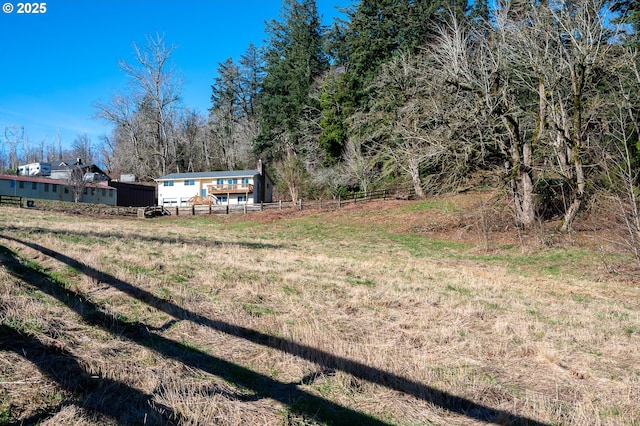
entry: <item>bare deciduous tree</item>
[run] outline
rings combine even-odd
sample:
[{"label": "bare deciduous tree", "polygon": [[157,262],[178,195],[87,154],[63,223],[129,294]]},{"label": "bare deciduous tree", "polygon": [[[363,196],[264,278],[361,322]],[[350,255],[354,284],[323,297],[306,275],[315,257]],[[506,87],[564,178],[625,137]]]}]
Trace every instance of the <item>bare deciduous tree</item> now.
[{"label": "bare deciduous tree", "polygon": [[[568,205],[564,215],[562,230],[569,230],[586,197],[588,178],[585,167],[591,161],[588,144],[589,130],[593,118],[602,113],[599,109],[597,92],[601,82],[606,79],[594,72],[597,68],[606,63],[611,46],[608,42],[611,35],[606,23],[606,2],[599,0],[584,0],[573,3],[563,2],[561,7],[548,7],[549,18],[544,28],[558,40],[555,45],[561,77],[560,81],[570,83],[565,85],[559,84],[549,97],[556,134],[556,144],[559,169],[572,191]],[[549,68],[547,72],[555,72]]]},{"label": "bare deciduous tree", "polygon": [[479,138],[480,143],[493,143],[504,160],[504,172],[510,193],[514,203],[517,223],[525,227],[532,226],[535,222],[534,186],[532,173],[533,155],[533,142],[527,131],[528,121],[524,120],[518,101],[511,71],[512,64],[507,47],[510,41],[506,33],[508,26],[505,20],[496,19],[496,28],[490,28],[473,31],[454,20],[449,26],[441,27],[437,41],[432,51],[435,66],[439,72],[443,74],[445,84],[455,88],[454,92],[458,100],[459,108],[468,109],[476,115],[475,123],[478,135],[492,135],[485,141]]},{"label": "bare deciduous tree", "polygon": [[176,47],[165,45],[163,36],[146,37],[147,46],[141,47],[134,44],[134,63],[120,61],[119,65],[129,79],[130,85],[128,94],[116,94],[109,104],[101,103],[97,105],[97,116],[115,125],[114,139],[116,148],[123,151],[124,160],[128,157],[141,164],[122,164],[128,168],[134,167],[139,175],[147,179],[166,174],[175,163],[176,147],[176,130],[181,87],[179,78],[171,66],[170,59]]},{"label": "bare deciduous tree", "polygon": [[536,221],[535,184],[538,173],[562,180],[567,191],[562,230],[569,230],[586,196],[588,177],[585,166],[592,159],[588,141],[593,138],[599,99],[595,91],[607,74],[594,72],[608,58],[610,33],[606,26],[604,2],[599,0],[580,0],[575,2],[523,3],[502,2],[494,12],[494,20],[479,31],[472,31],[455,22],[441,29],[434,51],[434,57],[441,70],[448,74],[446,82],[468,93],[467,102],[491,127],[492,138],[504,159],[505,174],[514,202],[518,222],[525,227],[531,227]]},{"label": "bare deciduous tree", "polygon": [[74,140],[72,144],[72,153],[75,159],[81,159],[83,163],[88,164],[92,163],[94,161],[93,154],[93,148],[91,140],[87,134],[84,133],[77,136]]},{"label": "bare deciduous tree", "polygon": [[286,186],[292,201],[296,201],[300,199],[300,195],[306,180],[306,174],[303,163],[294,153],[290,152],[287,157],[279,164],[278,171],[278,176],[280,179]]},{"label": "bare deciduous tree", "polygon": [[205,163],[207,157],[206,153],[207,148],[206,119],[198,114],[197,112],[186,110],[179,122],[179,127],[176,131],[176,171],[181,172],[192,172],[201,170],[209,165]]},{"label": "bare deciduous tree", "polygon": [[601,169],[605,171],[607,187],[600,192],[613,200],[617,209],[612,216],[618,219],[623,225],[624,232],[619,234],[617,242],[622,244],[640,263],[640,169],[637,164],[637,153],[640,148],[640,120],[638,116],[638,102],[637,95],[640,91],[640,71],[638,67],[638,55],[636,51],[628,50],[620,53],[617,62],[610,65],[617,67],[617,83],[608,94],[607,134],[605,139],[608,143],[602,143],[600,147]]},{"label": "bare deciduous tree", "polygon": [[347,141],[343,155],[345,167],[345,171],[350,179],[354,181],[359,189],[366,192],[370,189],[376,173],[373,167],[373,162],[372,158],[364,153],[361,139],[355,136],[351,136]]},{"label": "bare deciduous tree", "polygon": [[74,165],[70,167],[69,176],[67,180],[67,185],[71,188],[74,198],[74,202],[78,203],[81,199],[84,192],[87,187],[87,181],[85,178],[84,168],[80,165]]}]

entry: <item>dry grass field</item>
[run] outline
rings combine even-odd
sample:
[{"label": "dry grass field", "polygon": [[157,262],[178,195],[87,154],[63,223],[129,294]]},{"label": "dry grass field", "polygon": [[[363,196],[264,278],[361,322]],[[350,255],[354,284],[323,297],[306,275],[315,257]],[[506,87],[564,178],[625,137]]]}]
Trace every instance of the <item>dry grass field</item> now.
[{"label": "dry grass field", "polygon": [[518,233],[485,194],[463,194],[443,200],[370,202],[335,211],[273,212],[248,215],[143,219],[90,216],[0,206],[0,424],[85,425],[101,424],[258,425],[364,424],[423,425],[516,424],[547,425],[640,425],[640,278],[634,262],[614,246],[612,233],[583,218],[577,233],[559,236],[552,228]]}]

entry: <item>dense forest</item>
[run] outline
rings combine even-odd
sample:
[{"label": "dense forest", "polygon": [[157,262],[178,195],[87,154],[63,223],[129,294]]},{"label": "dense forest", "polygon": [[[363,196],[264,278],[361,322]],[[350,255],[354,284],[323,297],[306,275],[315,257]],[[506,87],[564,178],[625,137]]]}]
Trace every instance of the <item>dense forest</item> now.
[{"label": "dense forest", "polygon": [[279,18],[266,23],[267,40],[262,48],[250,44],[242,56],[221,62],[212,78],[210,110],[205,114],[193,112],[180,104],[179,79],[170,59],[174,48],[160,36],[148,37],[144,46],[136,46],[134,61],[119,64],[131,81],[128,91],[96,106],[96,116],[115,126],[98,150],[105,168],[134,174],[144,181],[172,172],[252,168],[259,157],[266,163],[282,198],[329,198],[355,191],[409,185],[418,197],[467,187],[479,176],[490,176],[491,185],[500,189],[513,208],[517,224],[526,228],[544,219],[561,218],[563,230],[569,230],[577,215],[598,195],[612,197],[624,212],[629,227],[640,237],[639,180],[640,73],[637,50],[638,5],[633,0],[476,1],[472,3],[436,0],[359,0],[343,11],[344,18],[323,26],[314,0],[284,0]]}]

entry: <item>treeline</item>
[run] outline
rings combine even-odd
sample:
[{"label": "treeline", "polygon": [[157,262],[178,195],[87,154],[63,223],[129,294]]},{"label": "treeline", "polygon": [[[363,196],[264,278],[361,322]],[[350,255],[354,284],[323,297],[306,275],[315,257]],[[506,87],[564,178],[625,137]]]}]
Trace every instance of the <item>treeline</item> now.
[{"label": "treeline", "polygon": [[241,57],[220,63],[211,90],[211,107],[206,116],[181,107],[179,78],[170,65],[172,49],[158,35],[136,51],[135,62],[120,64],[133,83],[129,91],[97,106],[98,116],[114,124],[114,133],[107,141],[105,165],[148,179],[172,172],[249,168],[261,157],[278,183],[280,196],[292,199],[326,197],[391,185],[410,184],[419,196],[458,188],[479,172],[492,171],[512,203],[517,223],[526,228],[541,220],[561,216],[566,231],[596,193],[616,197],[637,235],[640,224],[638,209],[638,127],[640,76],[638,65],[635,2],[590,0],[556,1],[497,1],[491,8],[486,0],[467,2],[428,0],[360,0],[344,11],[344,19],[323,27],[314,0],[284,0],[280,18],[266,24],[267,42],[263,48],[250,45]]}]

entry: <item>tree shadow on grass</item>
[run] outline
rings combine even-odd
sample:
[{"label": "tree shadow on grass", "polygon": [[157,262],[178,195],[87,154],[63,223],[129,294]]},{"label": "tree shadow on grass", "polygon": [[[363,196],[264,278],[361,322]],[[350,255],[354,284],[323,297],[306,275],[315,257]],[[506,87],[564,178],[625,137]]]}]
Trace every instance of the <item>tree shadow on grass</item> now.
[{"label": "tree shadow on grass", "polygon": [[[167,358],[176,360],[187,366],[215,375],[229,382],[253,391],[256,399],[271,398],[288,407],[292,412],[330,424],[384,425],[388,424],[373,417],[301,390],[296,383],[283,383],[239,365],[211,355],[187,345],[179,343],[150,331],[144,324],[137,322],[127,322],[106,312],[79,293],[63,287],[53,279],[35,268],[26,264],[9,249],[0,245],[0,261],[9,273],[23,282],[57,299],[81,317],[86,323],[150,349]],[[92,378],[82,379],[86,372],[80,368],[78,361],[66,352],[63,357],[51,355],[45,347],[32,337],[26,336],[7,326],[1,326],[0,333],[9,343],[0,345],[0,350],[11,350],[33,362],[48,376],[69,391],[95,402],[81,406],[102,413],[116,413],[126,411],[129,417],[123,420],[122,424],[142,424],[149,421],[144,412],[127,410],[128,405],[135,401],[144,406],[150,397],[116,381],[101,379],[99,385],[93,385]],[[171,424],[180,420],[173,411],[161,409],[155,412],[164,415],[163,421],[155,424]],[[70,373],[61,373],[57,371],[60,365],[67,371],[79,373],[81,377],[72,387],[66,379]],[[97,387],[100,395],[105,394],[105,398],[97,398],[90,392]],[[107,397],[113,391],[118,397]],[[46,250],[47,255],[53,255],[52,251]],[[62,358],[63,364],[56,364]]]},{"label": "tree shadow on grass", "polygon": [[225,246],[225,244],[234,245],[249,249],[279,249],[285,246],[259,242],[236,241],[231,243],[203,238],[189,238],[179,235],[172,237],[159,237],[128,233],[127,234],[115,232],[95,232],[97,231],[82,232],[67,230],[54,230],[38,227],[21,227],[9,226],[4,228],[8,231],[17,231],[38,234],[48,234],[54,237],[62,239],[76,238],[84,238],[107,239],[114,238],[119,240],[124,239],[133,240],[137,242],[144,242],[166,244],[184,244],[210,248]]},{"label": "tree shadow on grass", "polygon": [[148,424],[175,424],[171,421],[179,418],[169,407],[154,402],[152,396],[115,380],[97,377],[88,373],[71,353],[63,348],[45,344],[32,335],[22,333],[7,324],[0,324],[0,352],[9,351],[33,363],[45,376],[54,381],[63,389],[73,395],[71,400],[64,401],[56,407],[45,408],[29,418],[6,424],[26,425],[38,424],[54,414],[65,406],[74,404],[123,424],[134,424],[139,423],[140,418],[145,418]]},{"label": "tree shadow on grass", "polygon": [[[405,377],[376,368],[357,361],[339,356],[287,339],[274,336],[252,329],[210,319],[154,295],[117,278],[93,268],[63,254],[34,243],[0,235],[0,237],[24,245],[62,262],[81,271],[91,278],[113,287],[179,320],[185,320],[259,344],[263,346],[276,349],[314,363],[326,370],[342,371],[353,376],[421,399],[451,412],[482,422],[506,422],[510,424],[541,426],[547,425],[542,422],[502,410],[493,408],[473,401],[423,384]],[[219,360],[217,362],[229,363],[227,361]]]}]

